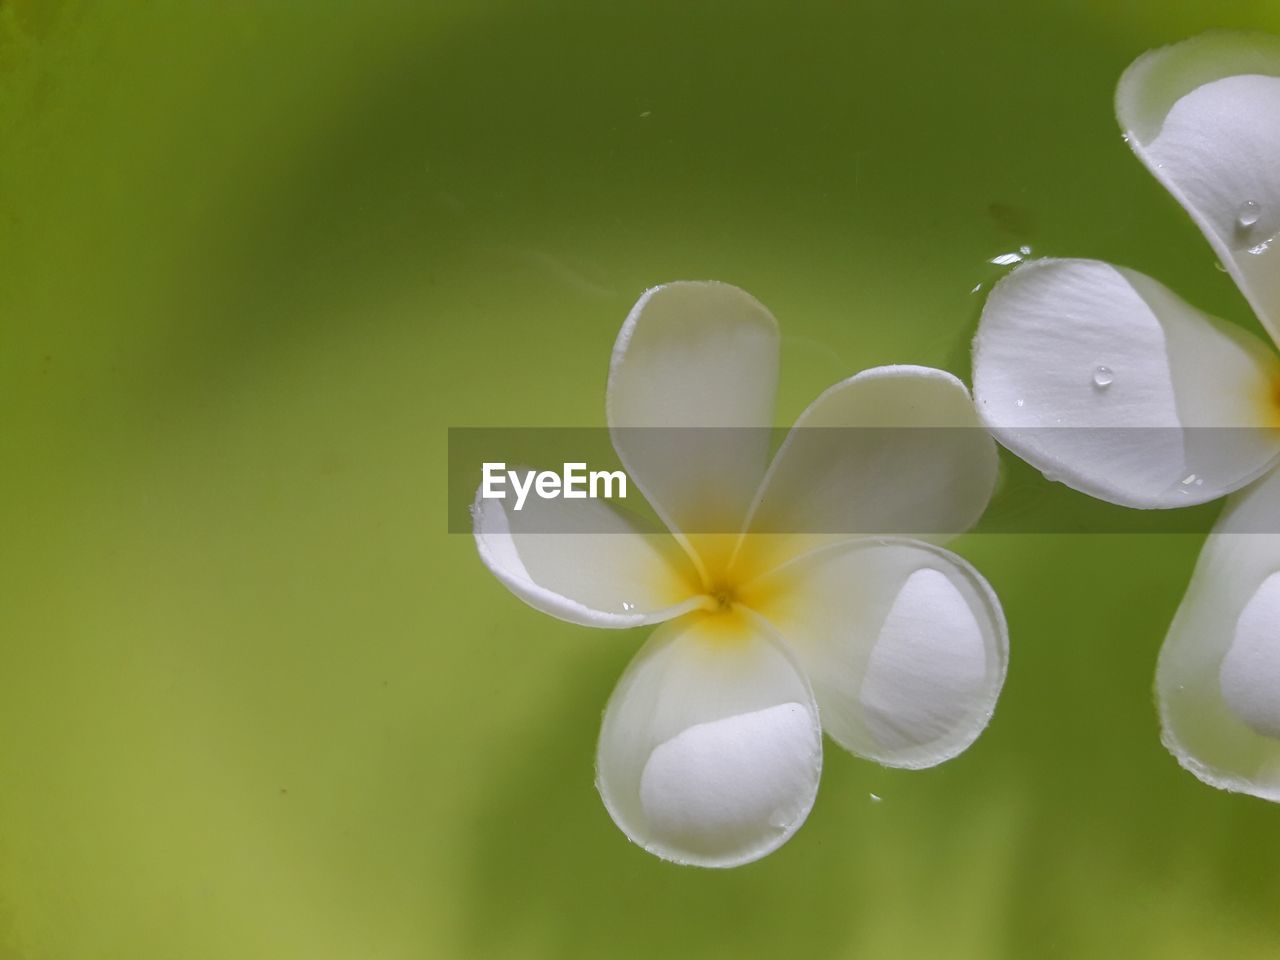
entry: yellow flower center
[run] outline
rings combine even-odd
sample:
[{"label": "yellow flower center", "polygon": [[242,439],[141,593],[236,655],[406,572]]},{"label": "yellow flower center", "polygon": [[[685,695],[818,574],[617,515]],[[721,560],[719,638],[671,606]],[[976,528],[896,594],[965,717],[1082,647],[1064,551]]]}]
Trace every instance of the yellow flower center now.
[{"label": "yellow flower center", "polygon": [[732,609],[738,601],[738,589],[732,580],[721,580],[710,585],[706,592],[713,602],[715,611],[722,612]]},{"label": "yellow flower center", "polygon": [[748,635],[756,615],[768,617],[785,589],[774,577],[760,576],[776,565],[771,562],[763,564],[771,556],[762,550],[764,538],[749,536],[739,544],[736,537],[724,538],[724,542],[709,544],[705,537],[699,545],[698,581],[689,587],[702,598],[702,606],[694,615],[702,621],[703,634],[719,642],[732,642]]},{"label": "yellow flower center", "polygon": [[774,573],[785,559],[801,552],[806,543],[792,535],[750,534],[743,537],[736,534],[697,534],[680,538],[690,563],[678,565],[667,589],[672,606],[695,597],[699,606],[685,616],[698,619],[701,635],[717,642],[732,643],[759,631],[761,618],[770,622],[787,614],[794,585],[791,577]]}]

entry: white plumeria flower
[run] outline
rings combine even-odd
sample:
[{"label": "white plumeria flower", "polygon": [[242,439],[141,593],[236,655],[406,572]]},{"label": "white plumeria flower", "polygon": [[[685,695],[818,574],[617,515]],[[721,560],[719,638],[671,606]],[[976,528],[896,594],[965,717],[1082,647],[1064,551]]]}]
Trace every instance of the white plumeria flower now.
[{"label": "white plumeria flower", "polygon": [[[761,304],[738,288],[718,283],[673,283],[646,291],[624,322],[612,356],[605,407],[614,445],[628,473],[671,532],[645,536],[597,500],[528,502],[520,513],[504,508],[505,501],[476,498],[475,539],[486,566],[517,596],[546,613],[580,625],[619,628],[661,623],[623,674],[605,710],[597,757],[597,786],[610,815],[629,838],[660,857],[683,864],[730,868],[774,851],[800,827],[815,801],[822,759],[822,729],[849,751],[894,767],[925,768],[964,751],[988,723],[1007,670],[1007,630],[999,603],[985,580],[963,559],[931,543],[899,536],[857,537],[824,531],[879,530],[959,532],[978,520],[993,491],[997,465],[994,443],[980,425],[966,387],[945,371],[905,366],[871,369],[829,388],[807,409],[768,463],[780,340],[775,320]],[[755,429],[656,431],[657,427]],[[897,427],[886,431],[799,428]]]},{"label": "white plumeria flower", "polygon": [[[1001,441],[1048,475],[1103,500],[1143,509],[1184,506],[1238,491],[1210,536],[1159,659],[1156,686],[1165,744],[1184,767],[1211,785],[1280,801],[1280,535],[1280,355],[1251,333],[1196,310],[1159,283],[1134,271],[1091,260],[1042,260],[1019,268],[992,290],[974,343],[975,394],[982,416]],[[1116,94],[1118,118],[1135,153],[1190,214],[1276,344],[1280,342],[1280,39],[1257,34],[1211,33],[1140,57],[1124,74]]]}]

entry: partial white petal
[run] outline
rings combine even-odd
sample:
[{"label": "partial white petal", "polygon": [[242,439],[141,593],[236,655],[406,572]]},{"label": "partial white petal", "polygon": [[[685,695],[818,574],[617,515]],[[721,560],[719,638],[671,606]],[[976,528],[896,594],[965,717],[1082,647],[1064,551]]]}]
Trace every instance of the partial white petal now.
[{"label": "partial white petal", "polygon": [[[828,389],[801,414],[772,463],[753,511],[745,552],[764,550],[777,562],[827,543],[866,533],[898,533],[944,537],[962,533],[979,519],[994,490],[998,467],[995,445],[978,418],[965,385],[944,370],[912,366],[888,366],[867,370]],[[743,557],[746,570],[768,568],[761,558]]]},{"label": "partial white petal", "polygon": [[739,288],[715,282],[678,282],[652,288],[639,299],[621,329],[613,353],[608,386],[607,411],[615,446],[629,474],[673,531],[737,532],[767,463],[777,380],[779,335],[775,319],[760,303]]},{"label": "partial white petal", "polygon": [[566,621],[589,626],[623,628],[665,621],[700,605],[694,596],[697,577],[684,553],[668,534],[643,534],[599,500],[545,500],[530,497],[520,512],[504,508],[505,501],[478,497],[472,509],[474,538],[483,563],[517,596],[535,608]]},{"label": "partial white petal", "polygon": [[1233,639],[1220,668],[1220,683],[1224,700],[1239,718],[1257,732],[1273,738],[1280,738],[1280,570],[1265,579],[1246,604],[1237,622]]},{"label": "partial white petal", "polygon": [[1161,651],[1156,682],[1164,742],[1182,765],[1211,786],[1280,802],[1280,470],[1235,496],[1207,541],[1186,594]]},{"label": "partial white petal", "polygon": [[1005,678],[1008,656],[1007,628],[998,600],[985,580],[964,560],[942,548],[916,541],[860,539],[830,546],[795,560],[749,587],[748,597],[784,638],[811,679],[826,732],[849,751],[892,766],[919,768],[941,763],[965,750],[988,724]]},{"label": "partial white petal", "polygon": [[1280,37],[1259,34],[1214,32],[1146,54],[1125,71],[1117,90],[1117,115],[1136,154],[1189,212],[1270,332],[1280,340],[1280,161]]},{"label": "partial white petal", "polygon": [[1016,269],[996,286],[986,303],[974,345],[974,383],[979,412],[1001,442],[1045,474],[1100,499],[1132,507],[1180,507],[1215,499],[1256,479],[1280,456],[1280,360],[1271,348],[1242,329],[1202,313],[1147,276],[1096,260],[1038,260]]},{"label": "partial white petal", "polygon": [[784,843],[802,824],[814,803],[821,769],[821,730],[809,686],[779,645],[744,616],[691,616],[661,627],[638,653],[621,678],[606,710],[598,748],[597,785],[611,816],[628,837],[652,853],[677,863],[728,868],[760,858]]}]

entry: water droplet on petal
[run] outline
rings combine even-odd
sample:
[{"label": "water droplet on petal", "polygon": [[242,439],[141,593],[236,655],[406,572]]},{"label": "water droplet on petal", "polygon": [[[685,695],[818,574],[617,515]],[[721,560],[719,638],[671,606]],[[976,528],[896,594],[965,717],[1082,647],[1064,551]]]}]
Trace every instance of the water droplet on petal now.
[{"label": "water droplet on petal", "polygon": [[1101,390],[1107,389],[1114,381],[1114,374],[1111,368],[1104,365],[1100,365],[1095,368],[1092,377],[1092,381],[1096,389]]},{"label": "water droplet on petal", "polygon": [[1015,399],[1015,406],[1022,408],[1025,404],[1025,400],[1021,398]]},{"label": "water droplet on petal", "polygon": [[1258,202],[1253,200],[1247,200],[1242,203],[1237,212],[1237,225],[1242,230],[1247,230],[1255,225],[1259,221],[1261,214],[1261,208]]},{"label": "water droplet on petal", "polygon": [[627,612],[631,611],[635,609],[635,604],[627,601],[623,601],[622,604],[623,610]]}]

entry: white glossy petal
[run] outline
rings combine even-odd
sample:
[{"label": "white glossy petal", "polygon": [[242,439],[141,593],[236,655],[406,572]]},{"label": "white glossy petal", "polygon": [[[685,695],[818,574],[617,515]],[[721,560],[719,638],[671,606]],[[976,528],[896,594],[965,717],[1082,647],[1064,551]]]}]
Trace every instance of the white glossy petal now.
[{"label": "white glossy petal", "polygon": [[[889,366],[867,370],[828,389],[803,412],[781,446],[765,480],[752,515],[746,551],[764,549],[781,561],[825,543],[867,533],[947,537],[964,532],[978,520],[993,493],[998,467],[995,445],[979,420],[965,385],[945,371],[915,366]],[[768,568],[762,559],[746,560],[748,570]]]},{"label": "white glossy petal", "polygon": [[1161,651],[1156,684],[1165,744],[1181,763],[1209,785],[1280,801],[1280,470],[1235,496],[1207,541],[1186,594]]},{"label": "white glossy petal", "polygon": [[861,539],[830,546],[796,560],[750,587],[751,597],[795,653],[812,682],[826,733],[850,751],[892,766],[919,768],[941,763],[966,749],[988,724],[1004,681],[1008,657],[1007,629],[999,602],[985,580],[963,559],[939,547],[917,541]]},{"label": "white glossy petal", "polygon": [[777,380],[779,335],[775,319],[757,300],[735,286],[712,282],[677,282],[649,289],[635,305],[620,331],[612,356],[606,409],[615,446],[630,476],[674,532],[691,531],[730,533],[738,531],[767,462]]},{"label": "white glossy petal", "polygon": [[610,815],[629,838],[653,854],[678,863],[712,867],[732,867],[760,858],[784,843],[802,825],[815,799],[821,768],[821,732],[809,685],[779,645],[744,616],[693,616],[662,626],[638,653],[620,680],[606,710],[598,748],[597,785]]},{"label": "white glossy petal", "polygon": [[700,605],[692,589],[697,580],[686,556],[668,534],[643,534],[598,500],[543,500],[531,497],[520,512],[504,508],[505,502],[478,496],[472,509],[474,536],[481,559],[506,587],[531,606],[563,620],[588,626],[624,628],[665,621]]},{"label": "white glossy petal", "polygon": [[1214,32],[1149,53],[1134,63],[1123,76],[1117,89],[1117,113],[1132,149],[1195,220],[1264,323],[1280,341],[1280,162],[1280,37],[1257,34]]},{"label": "white glossy petal", "polygon": [[1265,579],[1246,604],[1238,619],[1232,643],[1222,662],[1220,673],[1220,685],[1224,700],[1234,713],[1253,730],[1273,738],[1280,738],[1280,570]]},{"label": "white glossy petal", "polygon": [[974,345],[974,382],[978,411],[1001,442],[1044,473],[1090,495],[1118,504],[1143,508],[1187,506],[1217,498],[1261,476],[1280,453],[1280,360],[1269,346],[1243,330],[1197,311],[1159,283],[1137,272],[1090,260],[1039,260],[1018,268],[996,286],[986,303]]}]

